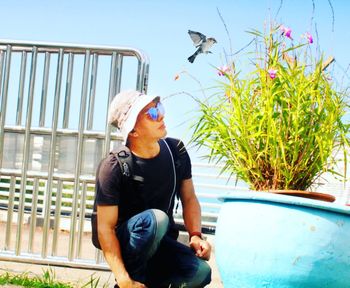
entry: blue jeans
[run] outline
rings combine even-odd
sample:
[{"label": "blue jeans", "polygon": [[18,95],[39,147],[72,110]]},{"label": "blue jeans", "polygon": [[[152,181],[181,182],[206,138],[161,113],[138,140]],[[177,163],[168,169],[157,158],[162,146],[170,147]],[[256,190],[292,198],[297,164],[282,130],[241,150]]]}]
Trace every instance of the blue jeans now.
[{"label": "blue jeans", "polygon": [[145,284],[150,288],[172,287],[203,287],[211,282],[211,269],[207,262],[197,257],[192,250],[187,246],[166,235],[169,225],[169,220],[167,215],[163,211],[155,209],[150,209],[136,215],[118,227],[117,234],[121,247],[123,260],[130,277],[135,280]]}]

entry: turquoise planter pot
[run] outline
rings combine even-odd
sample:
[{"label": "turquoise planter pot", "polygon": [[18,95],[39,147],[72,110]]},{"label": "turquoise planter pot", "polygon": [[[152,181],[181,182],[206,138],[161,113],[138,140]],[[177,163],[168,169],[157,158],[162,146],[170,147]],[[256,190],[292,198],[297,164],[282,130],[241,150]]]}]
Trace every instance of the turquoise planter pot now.
[{"label": "turquoise planter pot", "polygon": [[221,277],[225,288],[258,288],[263,287],[280,288],[303,287],[307,288],[326,287],[350,287],[350,207],[309,199],[262,192],[242,192],[219,198],[224,202],[218,218],[215,240],[215,255]]}]

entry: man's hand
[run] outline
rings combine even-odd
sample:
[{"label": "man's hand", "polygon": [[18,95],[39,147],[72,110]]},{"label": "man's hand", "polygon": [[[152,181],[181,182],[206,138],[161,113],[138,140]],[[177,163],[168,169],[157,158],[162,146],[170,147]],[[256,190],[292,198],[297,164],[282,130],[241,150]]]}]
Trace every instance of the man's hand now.
[{"label": "man's hand", "polygon": [[200,259],[208,260],[210,259],[211,251],[211,246],[209,242],[200,238],[199,236],[192,236],[189,245],[190,243],[190,247],[195,251],[197,257],[202,258]]},{"label": "man's hand", "polygon": [[129,278],[124,278],[126,279],[121,279],[117,281],[119,288],[147,288],[147,286],[139,282],[133,280]]}]

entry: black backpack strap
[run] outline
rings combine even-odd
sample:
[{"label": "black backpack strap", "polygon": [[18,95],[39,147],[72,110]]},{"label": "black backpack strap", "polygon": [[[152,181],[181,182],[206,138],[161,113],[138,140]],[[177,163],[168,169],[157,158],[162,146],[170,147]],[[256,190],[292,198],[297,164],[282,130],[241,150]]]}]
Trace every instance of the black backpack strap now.
[{"label": "black backpack strap", "polygon": [[[179,175],[179,171],[181,164],[179,155],[180,153],[179,148],[180,140],[178,139],[168,137],[164,139],[168,145],[170,149],[174,159],[175,165],[175,167],[177,175]],[[178,177],[177,178],[178,180]]]},{"label": "black backpack strap", "polygon": [[176,194],[177,202],[175,206],[175,211],[177,211],[177,207],[178,209],[180,195],[179,194],[180,176],[179,178],[180,173],[181,165],[179,154],[180,154],[179,148],[180,140],[178,139],[168,137],[164,139],[168,145],[168,146],[170,149],[170,151],[174,160],[175,167],[177,192]]},{"label": "black backpack strap", "polygon": [[[175,203],[174,208],[175,215],[177,212],[180,202],[180,188],[181,182],[180,184],[181,166],[180,156],[181,150],[181,146],[185,147],[181,145],[181,141],[178,139],[168,137],[164,139],[168,145],[174,161],[176,177],[176,182],[177,190]],[[171,227],[169,228],[168,235],[174,239],[178,239],[179,231],[181,230],[185,230],[185,228],[182,224],[178,224],[174,222],[173,222]]]},{"label": "black backpack strap", "polygon": [[116,150],[114,150],[110,153],[114,154],[117,159],[121,169],[122,176],[124,181],[130,181],[130,179],[140,182],[144,182],[144,181],[143,177],[134,174],[133,156],[130,150],[127,146],[123,145],[119,145]]}]

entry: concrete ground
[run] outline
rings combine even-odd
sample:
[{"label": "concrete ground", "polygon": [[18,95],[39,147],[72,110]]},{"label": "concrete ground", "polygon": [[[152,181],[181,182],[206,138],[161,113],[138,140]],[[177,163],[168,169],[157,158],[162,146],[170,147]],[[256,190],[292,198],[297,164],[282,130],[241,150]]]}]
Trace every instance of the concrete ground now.
[{"label": "concrete ground", "polygon": [[[101,287],[107,288],[114,286],[114,278],[111,272],[107,271],[95,271],[86,269],[82,269],[66,267],[51,266],[34,264],[22,263],[16,262],[0,261],[0,274],[8,272],[12,274],[19,274],[25,272],[29,273],[29,275],[33,275],[42,276],[43,272],[47,270],[50,267],[54,269],[57,280],[67,283],[67,282],[71,283],[75,287],[81,287],[85,284],[90,281],[92,276],[95,280],[99,278],[99,284],[95,287]],[[217,269],[215,265],[215,261],[214,256],[209,263],[213,270],[213,276],[211,284],[205,287],[212,288],[219,288],[223,287]],[[7,287],[11,288],[20,287],[20,286],[9,285],[1,286],[2,287]],[[87,288],[92,287],[96,286],[87,286]]]},{"label": "concrete ground", "polygon": [[[4,261],[0,261],[0,274],[8,272],[12,274],[20,274],[26,272],[33,276],[42,276],[43,271],[47,271],[50,267],[54,270],[57,280],[67,283],[67,282],[71,283],[75,287],[81,287],[85,284],[90,281],[92,277],[99,280],[97,287],[103,287],[105,288],[114,286],[114,278],[111,272],[107,271],[96,271],[85,269],[72,268],[68,267],[63,267],[33,264],[14,262]],[[209,262],[209,263],[213,270],[212,280],[211,284],[206,287],[210,288],[218,288],[223,287],[215,263],[215,256]],[[10,285],[0,286],[3,287],[7,287],[12,288],[19,287],[21,286]]]},{"label": "concrete ground", "polygon": [[[110,271],[105,271],[65,267],[41,265],[37,264],[14,262],[6,261],[2,261],[0,252],[0,274],[8,272],[12,274],[20,274],[25,272],[39,276],[43,276],[43,271],[47,271],[50,267],[54,270],[57,280],[70,283],[75,287],[81,287],[85,284],[90,281],[92,277],[96,279],[100,279],[97,286],[87,286],[87,288],[92,287],[101,287],[108,288],[114,286],[114,277]],[[213,246],[213,253],[209,263],[212,269],[212,283],[206,287],[210,288],[219,288],[223,287],[218,271],[215,260],[215,249]],[[91,243],[91,234],[84,232],[82,250],[82,255],[88,259],[94,259],[95,254],[95,250]],[[57,252],[58,250],[58,256],[65,256],[68,250],[68,246],[69,232],[62,230],[59,232]],[[33,253],[40,253],[42,233],[42,229],[38,226],[35,230],[35,237],[33,243]],[[28,243],[28,233],[29,227],[28,223],[23,225],[22,249],[23,253],[27,251]],[[0,249],[3,249],[5,241],[6,222],[0,221]],[[13,225],[11,231],[11,244],[10,251],[14,249],[14,241],[16,238],[16,225]],[[208,234],[207,239],[214,247],[213,242],[214,236]],[[19,286],[8,285],[3,287],[15,288]],[[187,240],[187,233],[182,236]]]}]

